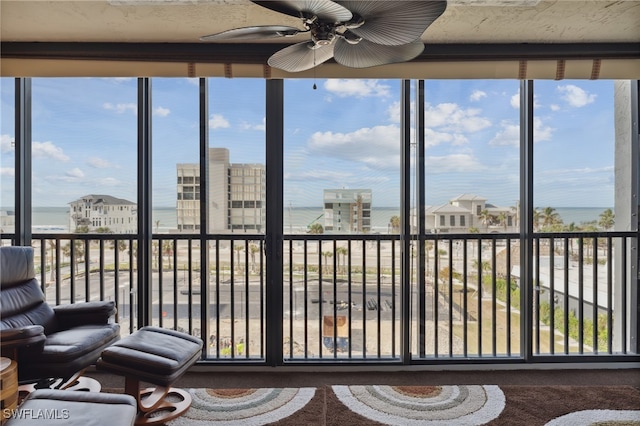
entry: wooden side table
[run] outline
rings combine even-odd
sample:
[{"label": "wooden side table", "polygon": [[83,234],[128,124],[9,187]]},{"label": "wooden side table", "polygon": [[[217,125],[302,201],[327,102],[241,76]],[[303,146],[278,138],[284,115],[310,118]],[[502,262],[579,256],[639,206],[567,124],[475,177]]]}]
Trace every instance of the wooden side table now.
[{"label": "wooden side table", "polygon": [[12,410],[16,410],[18,403],[18,379],[17,362],[5,357],[0,357],[0,424],[4,424],[7,418],[11,416]]}]

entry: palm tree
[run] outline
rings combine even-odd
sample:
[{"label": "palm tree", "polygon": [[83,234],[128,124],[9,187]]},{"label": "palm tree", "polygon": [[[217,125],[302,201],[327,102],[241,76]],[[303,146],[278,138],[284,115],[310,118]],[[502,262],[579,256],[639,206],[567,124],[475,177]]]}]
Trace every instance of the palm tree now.
[{"label": "palm tree", "polygon": [[[117,248],[118,254],[118,258],[119,260],[119,255],[121,252],[125,252],[127,250],[128,246],[127,242],[124,240],[118,240]],[[132,265],[128,266],[131,267],[131,266]]]},{"label": "palm tree", "polygon": [[555,208],[549,207],[545,207],[541,214],[542,216],[542,223],[544,227],[550,227],[557,224],[562,223],[561,219]]},{"label": "palm tree", "polygon": [[[81,241],[77,240],[73,242],[74,252],[74,258],[72,262],[70,262],[71,274],[73,276],[75,276],[75,272],[77,269],[78,265],[82,259],[84,255],[84,245]],[[62,247],[64,256],[71,257],[71,241]]]},{"label": "palm tree", "polygon": [[535,208],[533,212],[533,227],[534,231],[539,230],[541,221],[542,219],[542,214],[538,208]]},{"label": "palm tree", "polygon": [[[580,230],[580,228],[579,227],[575,225],[575,222],[571,222],[570,224],[565,226],[564,229],[565,232],[575,232]],[[570,238],[569,241],[569,254],[573,256],[574,248],[574,238]]]},{"label": "palm tree", "polygon": [[507,230],[507,222],[508,216],[506,212],[500,212],[500,213],[497,218],[498,222],[503,226],[505,233]]},{"label": "palm tree", "polygon": [[338,263],[338,270],[340,270],[340,263],[341,265],[340,258],[342,257],[343,262],[342,260],[343,271],[344,273],[345,265],[345,260],[346,256],[348,253],[348,249],[345,247],[336,247],[336,252]]},{"label": "palm tree", "polygon": [[256,253],[260,251],[260,249],[258,245],[252,243],[252,244],[249,245],[249,251],[251,259],[251,268],[255,273],[256,267],[256,258],[255,260]]},{"label": "palm tree", "polygon": [[54,281],[55,277],[54,273],[55,265],[55,259],[56,241],[54,240],[47,240],[48,244],[49,247],[51,251],[50,258],[50,281]]},{"label": "palm tree", "polygon": [[434,245],[435,244],[431,241],[425,241],[425,271],[428,276],[429,272],[429,252],[433,249]]},{"label": "palm tree", "polygon": [[159,244],[157,241],[153,241],[152,244],[152,268],[157,268],[158,264],[158,260],[159,248],[158,249]]},{"label": "palm tree", "polygon": [[615,222],[615,216],[612,210],[609,208],[604,211],[600,214],[598,224],[601,228],[605,230],[609,230],[614,226]]},{"label": "palm tree", "polygon": [[516,201],[516,205],[510,207],[511,211],[514,215],[514,217],[515,221],[514,226],[518,227],[519,226],[520,214],[520,202],[518,201]]},{"label": "palm tree", "polygon": [[236,244],[233,248],[236,253],[236,268],[239,272],[241,270],[240,253],[243,249],[244,251],[244,246],[241,242],[240,244]]},{"label": "palm tree", "polygon": [[483,209],[479,214],[479,218],[483,225],[485,225],[485,228],[488,229],[488,227],[491,221],[491,215],[487,209]]},{"label": "palm tree", "polygon": [[323,230],[323,226],[319,223],[316,222],[316,223],[311,224],[308,228],[308,233],[311,234],[323,234],[324,228]]},{"label": "palm tree", "polygon": [[392,234],[393,233],[399,233],[400,231],[400,217],[396,215],[395,215],[391,217],[389,222]]},{"label": "palm tree", "polygon": [[167,261],[169,269],[173,268],[172,267],[171,260],[173,253],[173,242],[169,240],[165,240],[164,242],[163,240],[162,250],[163,254],[167,256]]},{"label": "palm tree", "polygon": [[328,258],[333,256],[333,252],[331,251],[325,251],[321,253],[324,258],[324,271],[327,272],[328,264]]}]

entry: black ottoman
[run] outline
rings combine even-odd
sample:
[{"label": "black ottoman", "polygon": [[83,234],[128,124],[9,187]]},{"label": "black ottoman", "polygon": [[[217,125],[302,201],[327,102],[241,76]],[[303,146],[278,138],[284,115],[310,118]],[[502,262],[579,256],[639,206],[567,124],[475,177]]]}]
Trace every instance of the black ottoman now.
[{"label": "black ottoman", "polygon": [[[164,423],[183,414],[191,404],[191,397],[187,392],[170,386],[185,373],[201,356],[203,344],[201,339],[173,330],[147,326],[122,339],[105,349],[96,363],[98,369],[125,376],[125,392],[138,400],[138,414],[135,425],[154,425]],[[140,382],[146,382],[158,385],[154,388],[140,389]]]},{"label": "black ottoman", "polygon": [[128,395],[90,392],[43,389],[32,391],[14,413],[2,413],[9,416],[5,426],[51,426],[55,425],[70,426],[133,426],[136,418],[136,400]]}]

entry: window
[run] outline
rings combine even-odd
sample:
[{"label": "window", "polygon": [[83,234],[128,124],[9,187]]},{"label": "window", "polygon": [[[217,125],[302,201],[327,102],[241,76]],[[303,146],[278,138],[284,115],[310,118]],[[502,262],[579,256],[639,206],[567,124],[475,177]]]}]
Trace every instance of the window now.
[{"label": "window", "polygon": [[[370,210],[371,228],[366,232],[389,233],[389,219],[399,214],[400,162],[400,80],[317,80],[315,91],[308,79],[286,79],[284,83],[284,210],[283,225],[287,232],[302,233],[307,231],[307,226],[325,210],[344,210],[346,220],[349,210]],[[329,219],[322,217],[319,222],[325,227]],[[358,223],[357,233],[365,232],[361,223]],[[359,206],[355,208],[358,195],[362,197]],[[367,88],[361,92],[354,87]],[[336,109],[338,99],[341,107]],[[345,231],[349,231],[350,226],[345,226]]]},{"label": "window", "polygon": [[[33,209],[33,227],[35,232],[41,226],[56,226],[73,233],[78,227],[99,227],[99,222],[70,213],[69,204],[88,196],[89,205],[100,201],[91,199],[91,194],[102,194],[135,203],[137,199],[137,117],[137,79],[95,78],[32,78],[32,108],[34,112],[32,127],[33,176],[33,206],[43,206],[44,210]],[[136,221],[112,228],[115,233],[137,232]],[[91,211],[100,211],[98,204],[92,204]],[[175,189],[175,173],[169,182]]]},{"label": "window", "polygon": [[15,120],[15,110],[14,106],[15,92],[14,78],[0,77],[0,142],[2,148],[0,158],[0,190],[0,224],[1,234],[13,233],[15,224],[15,134],[14,130]]}]

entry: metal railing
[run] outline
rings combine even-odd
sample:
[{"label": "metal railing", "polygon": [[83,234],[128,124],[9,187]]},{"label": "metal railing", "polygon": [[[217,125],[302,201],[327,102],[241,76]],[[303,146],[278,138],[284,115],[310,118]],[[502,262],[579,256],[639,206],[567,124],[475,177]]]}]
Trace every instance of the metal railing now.
[{"label": "metal railing", "polygon": [[[517,234],[429,234],[411,240],[409,283],[401,282],[402,246],[399,235],[285,235],[283,245],[283,362],[333,362],[354,361],[401,362],[403,326],[409,328],[411,359],[412,363],[469,360],[523,360],[528,337],[533,357],[550,358],[591,355],[598,358],[629,355],[629,298],[631,294],[630,265],[634,262],[631,247],[636,233],[613,232],[605,233],[538,233],[533,237],[532,288],[522,284],[520,240]],[[150,324],[179,330],[204,338],[207,347],[202,359],[209,361],[264,361],[266,350],[266,272],[264,236],[256,235],[209,235],[204,258],[201,252],[202,239],[188,234],[156,234],[151,244]],[[37,273],[49,303],[59,304],[108,299],[116,302],[123,335],[134,332],[140,323],[138,316],[136,235],[92,234],[33,234]],[[409,324],[402,324],[402,290],[410,291]],[[201,267],[202,258],[207,259],[208,271]],[[531,300],[530,306],[522,306],[523,300]],[[530,291],[530,298],[523,297],[523,291]],[[3,244],[11,243],[5,234]]]}]

